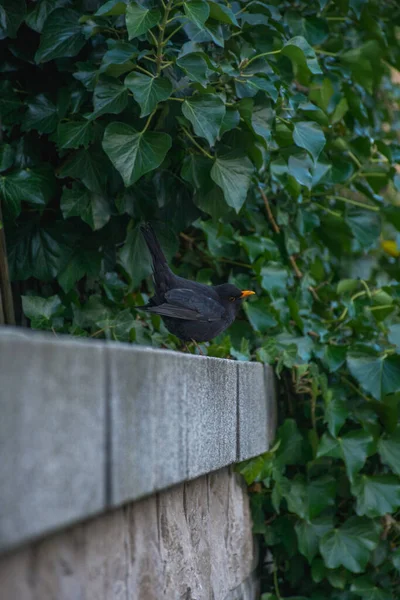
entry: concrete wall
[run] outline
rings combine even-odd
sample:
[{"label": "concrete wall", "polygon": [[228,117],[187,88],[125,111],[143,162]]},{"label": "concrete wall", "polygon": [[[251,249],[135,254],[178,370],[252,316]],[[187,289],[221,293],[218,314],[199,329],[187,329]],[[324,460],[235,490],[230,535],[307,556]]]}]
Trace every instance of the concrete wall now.
[{"label": "concrete wall", "polygon": [[223,468],[267,450],[275,428],[275,402],[274,379],[270,369],[258,363],[244,363],[127,345],[59,337],[4,327],[0,329],[0,553],[0,589],[7,589],[6,599],[64,600],[173,598],[230,600],[255,598],[254,562],[248,499],[235,475]]}]

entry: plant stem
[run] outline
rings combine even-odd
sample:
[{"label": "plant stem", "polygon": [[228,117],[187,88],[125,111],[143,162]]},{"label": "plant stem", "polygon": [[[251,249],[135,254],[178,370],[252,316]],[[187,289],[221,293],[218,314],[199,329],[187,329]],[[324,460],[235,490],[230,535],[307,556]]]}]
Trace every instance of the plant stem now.
[{"label": "plant stem", "polygon": [[142,67],[138,65],[136,65],[135,68],[140,71],[153,78],[154,78],[154,75],[149,71]]},{"label": "plant stem", "polygon": [[268,218],[275,233],[280,233],[280,229],[275,220],[270,207],[268,199],[264,191],[261,187],[260,184],[258,187],[261,195],[263,199],[265,206]]},{"label": "plant stem", "polygon": [[275,559],[274,562],[274,567],[273,578],[274,582],[275,594],[278,600],[281,600],[280,589],[279,591],[278,575],[278,571]]},{"label": "plant stem", "polygon": [[338,200],[342,201],[349,204],[353,205],[375,212],[379,212],[379,207],[377,207],[361,202],[354,200],[341,196],[328,196],[329,199]]},{"label": "plant stem", "polygon": [[362,169],[362,165],[358,159],[354,154],[354,153],[349,150],[348,153],[348,154],[350,157],[355,163],[359,169]]},{"label": "plant stem", "polygon": [[153,110],[153,111],[149,116],[147,120],[144,128],[141,133],[145,133],[148,128],[153,117],[157,109],[157,108]]},{"label": "plant stem", "polygon": [[247,68],[251,63],[257,59],[270,55],[278,54],[283,50],[281,49],[273,51],[272,51],[259,54],[251,58],[243,67],[243,68]]},{"label": "plant stem", "polygon": [[182,129],[187,136],[198,149],[208,158],[212,160],[214,160],[213,159],[212,155],[207,152],[192,136],[187,130],[186,128],[182,126]]},{"label": "plant stem", "polygon": [[157,42],[156,62],[157,66],[157,76],[159,76],[161,71],[162,63],[162,54],[164,39],[165,29],[168,19],[169,13],[172,7],[173,0],[168,0],[167,4],[166,2],[163,18],[161,24],[159,27],[160,31],[159,32],[159,36]]},{"label": "plant stem", "polygon": [[181,23],[167,38],[163,41],[163,45],[166,45],[169,40],[185,25]]}]

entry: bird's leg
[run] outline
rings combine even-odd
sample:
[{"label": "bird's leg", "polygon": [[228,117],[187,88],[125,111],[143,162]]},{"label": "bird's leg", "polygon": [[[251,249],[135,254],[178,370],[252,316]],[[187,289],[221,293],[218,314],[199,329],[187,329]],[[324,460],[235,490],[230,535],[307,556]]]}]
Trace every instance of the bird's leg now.
[{"label": "bird's leg", "polygon": [[200,355],[204,356],[204,354],[199,344],[193,339],[191,340],[194,345],[198,348]]}]

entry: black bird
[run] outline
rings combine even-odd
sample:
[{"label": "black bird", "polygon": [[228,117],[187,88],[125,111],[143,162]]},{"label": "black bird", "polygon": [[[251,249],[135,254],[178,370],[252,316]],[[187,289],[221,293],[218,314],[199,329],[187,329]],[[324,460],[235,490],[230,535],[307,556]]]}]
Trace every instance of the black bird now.
[{"label": "black bird", "polygon": [[174,274],[169,267],[156,235],[149,224],[141,225],[141,230],[151,255],[153,264],[153,274],[155,290],[154,296],[149,300],[149,304],[137,308],[161,315],[168,330],[183,341],[205,342],[211,340],[230,326],[235,319],[242,303],[243,299],[255,293],[248,290],[242,291],[232,284],[225,284],[214,286],[205,285],[185,279]]}]

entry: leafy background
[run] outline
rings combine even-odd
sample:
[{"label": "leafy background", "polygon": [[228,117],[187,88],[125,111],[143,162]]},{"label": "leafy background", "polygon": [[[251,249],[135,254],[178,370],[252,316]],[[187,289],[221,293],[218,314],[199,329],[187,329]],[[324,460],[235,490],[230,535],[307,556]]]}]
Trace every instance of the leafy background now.
[{"label": "leafy background", "polygon": [[82,0],[0,0],[0,36],[3,55],[0,103],[2,134],[0,149],[0,192],[18,322],[55,332],[179,348],[179,341],[167,332],[158,316],[145,316],[132,307],[145,302],[151,290],[149,258],[138,228],[143,219],[152,221],[177,274],[206,283],[232,282],[258,293],[228,332],[202,348],[207,355],[273,363],[281,383],[280,424],[276,443],[268,453],[238,466],[250,486],[255,531],[262,542],[263,600],[285,598],[393,600],[400,597],[400,428],[399,424],[400,375],[400,244],[399,105],[400,7],[395,0],[245,1],[168,0],[141,2]]}]

